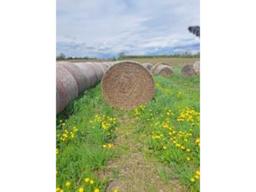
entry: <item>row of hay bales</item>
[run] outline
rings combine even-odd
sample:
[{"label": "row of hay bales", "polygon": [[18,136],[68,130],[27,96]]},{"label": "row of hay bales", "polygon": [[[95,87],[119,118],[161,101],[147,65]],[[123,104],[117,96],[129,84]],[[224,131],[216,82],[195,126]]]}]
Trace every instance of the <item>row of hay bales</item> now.
[{"label": "row of hay bales", "polygon": [[113,66],[113,62],[80,62],[76,63],[66,62],[58,62],[56,66],[56,103],[57,113],[61,112],[68,104],[71,101],[76,98],[79,94],[92,87],[102,80],[103,75],[112,64]]},{"label": "row of hay bales", "polygon": [[[56,71],[57,77],[57,88],[56,92],[57,102],[57,113],[61,112],[68,104],[71,101],[76,98],[79,94],[92,87],[102,80],[102,90],[103,96],[106,102],[115,107],[123,109],[131,109],[152,99],[154,95],[154,81],[151,74],[167,77],[173,75],[173,67],[167,64],[155,64],[145,63],[141,64],[133,61],[123,61],[118,63],[110,62],[58,62]],[[192,65],[187,65],[182,68],[182,74],[185,76],[191,76],[199,73],[199,62],[197,62]]]},{"label": "row of hay bales", "polygon": [[[143,63],[142,65],[150,72],[154,75],[160,75],[166,77],[168,77],[174,74],[173,68],[172,65],[164,63],[158,63],[154,65],[150,63]],[[195,63],[186,65],[181,69],[181,74],[186,77],[195,75],[199,75],[200,73],[200,61],[196,61]]]}]

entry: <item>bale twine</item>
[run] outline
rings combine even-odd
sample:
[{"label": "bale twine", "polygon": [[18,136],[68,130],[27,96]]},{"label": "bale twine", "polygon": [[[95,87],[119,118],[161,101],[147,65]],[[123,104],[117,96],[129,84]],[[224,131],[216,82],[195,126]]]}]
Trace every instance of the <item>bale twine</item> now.
[{"label": "bale twine", "polygon": [[142,64],[147,70],[151,71],[151,70],[153,66],[153,64],[149,63],[144,63]]},{"label": "bale twine", "polygon": [[56,69],[56,103],[57,113],[62,111],[68,104],[69,102],[78,96],[78,87],[76,81],[70,72],[61,64],[57,64]]},{"label": "bale twine", "polygon": [[193,67],[195,71],[196,74],[200,74],[200,61],[196,61],[193,65]]},{"label": "bale twine", "polygon": [[108,71],[104,75],[101,83],[103,96],[106,102],[114,107],[122,109],[131,109],[141,104],[145,104],[153,98],[155,92],[154,87],[154,81],[151,74],[140,64],[132,61],[122,61],[110,67]]},{"label": "bale twine", "polygon": [[63,63],[62,66],[68,70],[72,75],[76,81],[77,83],[78,88],[78,92],[79,94],[83,92],[85,90],[90,87],[90,83],[88,77],[89,76],[84,75],[78,66],[74,65],[74,63]]},{"label": "bale twine", "polygon": [[88,79],[88,83],[89,83],[87,88],[89,88],[95,85],[98,81],[98,80],[95,70],[90,64],[84,63],[74,63],[74,65],[76,65],[79,69],[83,75],[84,76]]},{"label": "bale twine", "polygon": [[160,75],[164,77],[171,77],[169,76],[173,75],[173,71],[171,67],[166,65],[158,65],[154,70],[154,74],[156,75]]},{"label": "bale twine", "polygon": [[196,74],[194,69],[193,66],[194,65],[186,65],[182,68],[182,72],[181,70],[183,76],[187,76],[185,77],[191,76]]}]

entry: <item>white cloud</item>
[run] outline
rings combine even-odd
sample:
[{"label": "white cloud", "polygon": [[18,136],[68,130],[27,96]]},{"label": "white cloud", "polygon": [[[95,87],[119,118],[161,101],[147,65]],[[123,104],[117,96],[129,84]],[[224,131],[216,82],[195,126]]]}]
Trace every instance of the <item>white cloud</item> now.
[{"label": "white cloud", "polygon": [[165,48],[186,47],[199,42],[199,40],[187,31],[187,27],[191,25],[199,25],[199,0],[188,0],[184,1],[180,0],[142,0],[138,1],[134,0],[89,0],[57,0],[57,52],[63,52],[67,55],[74,56],[88,56],[113,55],[123,51],[127,53],[140,54],[144,54],[156,50],[160,50]]}]

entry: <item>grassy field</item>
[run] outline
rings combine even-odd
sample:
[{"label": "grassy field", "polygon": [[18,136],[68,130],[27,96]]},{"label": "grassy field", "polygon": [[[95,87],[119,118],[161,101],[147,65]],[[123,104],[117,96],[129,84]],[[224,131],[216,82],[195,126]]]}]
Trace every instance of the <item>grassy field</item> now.
[{"label": "grassy field", "polygon": [[[199,58],[195,58],[177,57],[158,57],[146,58],[140,57],[142,58],[138,58],[124,59],[123,60],[131,60],[136,61],[142,63],[150,63],[154,64],[159,63],[163,63],[172,64],[174,66],[182,66],[188,64],[192,64],[196,61],[200,59]],[[75,59],[77,60],[69,60],[67,61],[76,62],[81,62],[92,61],[96,61],[91,59],[87,60],[79,59]],[[122,59],[120,60],[121,62],[122,60]]]},{"label": "grassy field", "polygon": [[[105,191],[117,192],[124,191],[145,191],[149,192],[158,191],[189,191],[194,192],[199,191],[200,179],[200,138],[199,119],[200,113],[199,100],[199,76],[185,78],[180,75],[180,64],[176,62],[175,75],[169,78],[164,78],[159,76],[155,77],[156,94],[153,100],[146,105],[142,105],[131,111],[122,111],[112,108],[105,103],[101,94],[100,85],[98,85],[82,95],[68,106],[65,111],[58,115],[57,120],[57,166],[57,187],[56,191],[100,192]],[[184,62],[193,62],[194,59],[188,61],[183,59],[178,61],[182,64]],[[155,62],[148,60],[144,62]]]}]

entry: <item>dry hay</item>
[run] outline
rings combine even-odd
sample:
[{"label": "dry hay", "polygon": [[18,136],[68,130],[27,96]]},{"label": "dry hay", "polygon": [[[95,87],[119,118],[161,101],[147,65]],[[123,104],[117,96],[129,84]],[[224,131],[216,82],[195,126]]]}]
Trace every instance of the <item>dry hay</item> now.
[{"label": "dry hay", "polygon": [[154,96],[155,91],[154,86],[154,81],[151,74],[140,64],[132,61],[122,61],[110,67],[108,71],[104,74],[101,85],[102,85],[102,90],[103,96],[106,102],[114,107],[122,109],[131,109],[141,104],[144,104],[151,100]]},{"label": "dry hay", "polygon": [[94,86],[102,79],[103,75],[108,68],[112,65],[112,63],[94,62],[57,62],[57,83],[57,96],[56,94],[57,100],[57,113],[62,111],[68,104],[69,102],[78,96],[78,94],[82,93],[83,92],[89,88]]},{"label": "dry hay", "polygon": [[154,74],[154,70],[160,65],[163,65],[172,67],[173,65],[169,63],[157,63],[153,65],[152,69],[151,69]]},{"label": "dry hay", "polygon": [[87,88],[89,88],[95,85],[98,81],[98,80],[95,70],[90,64],[86,63],[74,63],[74,65],[76,65],[79,69],[83,75],[83,76],[87,77],[88,81],[88,84]]},{"label": "dry hay", "polygon": [[78,87],[76,81],[70,72],[60,64],[57,64],[56,73],[56,103],[57,113],[61,111],[66,107],[69,102],[78,96]]},{"label": "dry hay", "polygon": [[181,70],[183,76],[187,76],[185,77],[189,76],[192,76],[196,74],[195,69],[194,71],[193,65],[186,65],[182,68],[182,72]]},{"label": "dry hay", "polygon": [[149,63],[144,63],[141,65],[147,69],[147,70],[151,71],[152,67],[153,69],[153,64]]},{"label": "dry hay", "polygon": [[78,92],[79,94],[83,92],[86,89],[90,87],[90,83],[88,77],[88,75],[84,75],[84,74],[79,67],[75,65],[72,63],[62,63],[64,64],[60,64],[69,71],[72,75],[76,81],[78,88]]},{"label": "dry hay", "polygon": [[193,67],[195,71],[196,74],[200,74],[200,61],[196,61],[193,65]]},{"label": "dry hay", "polygon": [[93,69],[95,73],[97,78],[97,82],[99,82],[102,78],[104,73],[104,69],[102,65],[95,62],[88,62],[87,64],[91,66]]},{"label": "dry hay", "polygon": [[167,65],[157,65],[155,69],[154,70],[154,74],[156,75],[160,75],[164,77],[168,77],[172,75],[173,75],[173,71],[171,67]]}]

